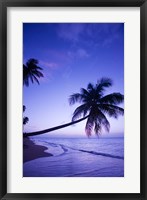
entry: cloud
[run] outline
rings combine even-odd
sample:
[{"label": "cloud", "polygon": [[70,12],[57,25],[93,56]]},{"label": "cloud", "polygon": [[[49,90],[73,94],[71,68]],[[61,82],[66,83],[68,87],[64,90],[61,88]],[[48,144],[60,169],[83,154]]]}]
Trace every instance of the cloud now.
[{"label": "cloud", "polygon": [[58,31],[57,33],[58,37],[67,41],[71,42],[71,46],[73,47],[84,48],[93,48],[99,46],[110,46],[112,43],[113,42],[119,38],[122,29],[123,23],[64,23],[59,25],[57,29]]},{"label": "cloud", "polygon": [[44,67],[46,67],[53,70],[58,68],[60,66],[56,63],[52,62],[48,62],[40,61],[40,64]]},{"label": "cloud", "polygon": [[88,50],[81,48],[78,49],[69,51],[67,53],[70,58],[75,59],[82,58],[80,59],[84,58],[87,58],[91,55],[86,51]]},{"label": "cloud", "polygon": [[119,39],[120,35],[120,31],[122,27],[122,24],[112,24],[114,25],[109,24],[107,26],[106,24],[104,29],[105,30],[103,30],[105,34],[105,38],[103,39],[102,44],[103,47],[107,47],[111,46],[112,43],[118,39]]},{"label": "cloud", "polygon": [[85,58],[89,57],[89,55],[85,49],[78,49],[77,52],[77,56],[81,58]]},{"label": "cloud", "polygon": [[43,68],[43,72],[42,70],[44,76],[41,80],[40,78],[40,81],[45,83],[51,81],[52,80],[54,76],[54,72],[60,67],[58,63],[45,61],[40,60],[39,64],[41,64],[39,65]]},{"label": "cloud", "polygon": [[63,78],[68,79],[70,78],[72,74],[72,70],[71,66],[67,66],[63,72],[62,76]]},{"label": "cloud", "polygon": [[71,41],[75,42],[79,41],[80,35],[82,33],[83,33],[85,27],[83,23],[82,24],[80,23],[65,23],[63,24],[59,24],[58,31],[57,33],[60,38],[67,40],[73,40]]},{"label": "cloud", "polygon": [[60,65],[61,67],[61,63],[63,65],[70,60],[69,59],[67,56],[67,52],[64,50],[52,49],[48,49],[46,53],[47,54],[46,57],[47,55],[49,60],[50,59],[54,62],[49,62],[51,63],[55,63],[59,66]]}]

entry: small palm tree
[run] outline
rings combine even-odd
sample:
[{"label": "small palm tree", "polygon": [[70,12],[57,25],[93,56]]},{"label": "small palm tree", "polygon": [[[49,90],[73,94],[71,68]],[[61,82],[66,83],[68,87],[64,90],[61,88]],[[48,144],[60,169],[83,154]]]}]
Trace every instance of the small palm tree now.
[{"label": "small palm tree", "polygon": [[27,86],[28,88],[29,84],[29,79],[30,79],[32,83],[37,82],[39,84],[38,78],[43,77],[43,76],[42,72],[39,71],[43,69],[42,68],[38,66],[38,60],[34,59],[29,59],[26,64],[25,66],[23,63],[23,85]]},{"label": "small palm tree", "polygon": [[23,104],[23,112],[25,112],[26,108],[25,104],[24,106]]},{"label": "small palm tree", "polygon": [[23,120],[23,125],[26,125],[28,123],[29,119],[28,117],[24,117]]},{"label": "small palm tree", "polygon": [[[24,116],[23,119],[23,125],[25,125],[29,122],[29,118]],[[23,112],[25,112],[26,108],[25,104],[24,106],[23,104]]]},{"label": "small palm tree", "polygon": [[103,127],[108,132],[109,132],[110,126],[108,119],[106,118],[106,114],[107,116],[116,118],[120,115],[124,115],[124,109],[120,107],[116,106],[124,101],[124,97],[122,94],[118,93],[112,93],[105,96],[104,95],[105,88],[109,87],[113,84],[112,83],[111,79],[105,78],[101,78],[103,79],[98,80],[96,85],[94,85],[90,83],[88,84],[87,89],[81,88],[81,92],[80,93],[76,93],[70,96],[69,101],[71,105],[72,105],[78,102],[78,103],[82,103],[74,112],[73,114],[72,121],[74,121],[82,116],[83,117],[85,117],[88,113],[88,118],[86,124],[85,131],[88,137],[89,136],[91,135],[93,128],[94,130],[96,135],[99,135],[102,131]]},{"label": "small palm tree", "polygon": [[26,133],[25,136],[33,136],[37,135],[42,134],[56,130],[78,123],[86,119],[87,119],[85,130],[88,137],[91,135],[93,129],[98,136],[101,132],[104,127],[108,132],[110,128],[110,126],[109,122],[105,115],[116,118],[120,115],[124,115],[124,109],[120,107],[116,106],[121,103],[122,103],[124,99],[124,95],[123,95],[119,93],[112,93],[105,96],[104,97],[104,92],[106,88],[111,86],[113,84],[112,83],[111,79],[105,78],[101,78],[103,79],[98,80],[96,85],[94,86],[93,84],[89,83],[87,87],[87,89],[82,88],[80,93],[76,93],[74,94],[69,97],[69,101],[70,105],[72,105],[78,102],[79,103],[83,103],[73,112],[72,122],[43,130],[29,133]]}]

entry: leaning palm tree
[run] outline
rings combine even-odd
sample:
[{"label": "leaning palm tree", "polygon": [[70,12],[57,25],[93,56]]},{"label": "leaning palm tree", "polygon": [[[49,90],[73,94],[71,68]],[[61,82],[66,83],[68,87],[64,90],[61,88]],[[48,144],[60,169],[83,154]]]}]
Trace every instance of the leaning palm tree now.
[{"label": "leaning palm tree", "polygon": [[72,122],[58,126],[43,130],[29,133],[27,133],[23,136],[32,136],[42,134],[56,130],[75,124],[87,119],[85,130],[88,137],[91,135],[93,129],[98,136],[101,133],[104,128],[109,132],[110,126],[110,124],[106,116],[107,115],[111,117],[117,118],[119,115],[123,115],[124,113],[124,109],[118,106],[118,104],[122,103],[124,99],[124,95],[123,95],[119,93],[112,93],[104,96],[105,89],[113,85],[111,79],[105,78],[101,78],[103,79],[98,80],[96,85],[91,84],[91,83],[88,84],[87,89],[81,88],[81,89],[80,93],[76,93],[72,94],[69,98],[69,102],[71,106],[77,102],[81,104],[79,107],[77,107],[73,114],[72,121]]},{"label": "leaning palm tree", "polygon": [[31,80],[32,83],[37,82],[39,85],[39,81],[38,78],[43,77],[43,76],[42,72],[39,71],[43,69],[42,68],[38,66],[38,62],[39,64],[38,60],[34,59],[29,59],[26,64],[25,66],[23,63],[23,85],[27,86],[28,88],[29,84],[29,80]]},{"label": "leaning palm tree", "polygon": [[71,105],[72,105],[78,102],[78,103],[82,103],[74,112],[73,114],[72,121],[74,121],[82,116],[85,117],[88,113],[85,129],[87,136],[91,135],[93,128],[94,130],[96,135],[102,134],[101,133],[104,128],[108,133],[110,128],[110,124],[106,116],[107,115],[110,117],[118,118],[119,115],[123,115],[124,113],[124,109],[120,107],[118,107],[118,104],[122,103],[124,99],[123,95],[119,93],[112,93],[105,96],[104,95],[105,90],[106,88],[111,86],[113,84],[112,83],[111,79],[105,78],[101,78],[103,79],[98,80],[96,85],[94,85],[90,83],[88,84],[87,89],[81,88],[81,92],[80,93],[76,93],[70,96],[69,101]]}]

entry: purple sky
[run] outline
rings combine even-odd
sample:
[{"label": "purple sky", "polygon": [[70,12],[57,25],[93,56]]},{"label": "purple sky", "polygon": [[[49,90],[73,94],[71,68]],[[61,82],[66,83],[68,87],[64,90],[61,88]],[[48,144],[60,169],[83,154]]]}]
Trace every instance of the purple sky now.
[{"label": "purple sky", "polygon": [[[74,93],[79,92],[82,87],[86,88],[89,82],[96,83],[96,81],[102,77],[107,77],[112,79],[114,83],[112,87],[107,89],[106,93],[117,92],[124,94],[124,24],[120,23],[42,23],[23,23],[23,49],[24,65],[28,59],[33,58],[37,59],[40,65],[43,69],[44,78],[39,79],[40,85],[30,83],[29,87],[24,86],[23,96],[24,104],[26,107],[25,116],[29,116],[29,122],[25,127],[25,131],[31,131],[40,130],[56,126],[71,121],[73,111],[79,104],[72,106],[69,105],[68,100],[69,96]],[[87,137],[84,130],[86,121],[80,123],[48,134],[53,137],[55,136],[59,137],[74,136],[82,136]],[[109,136],[118,136],[123,135],[124,129],[124,117],[119,117],[118,120],[108,118],[111,126],[110,133],[105,133]]]}]

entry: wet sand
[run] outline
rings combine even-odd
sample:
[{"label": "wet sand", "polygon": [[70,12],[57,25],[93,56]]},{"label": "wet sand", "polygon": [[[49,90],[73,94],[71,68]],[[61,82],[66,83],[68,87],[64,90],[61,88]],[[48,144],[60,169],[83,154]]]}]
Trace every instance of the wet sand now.
[{"label": "wet sand", "polygon": [[24,138],[23,141],[23,163],[39,158],[44,157],[54,156],[51,154],[43,151],[47,150],[47,148],[43,146],[39,145],[37,145],[32,141],[28,138]]}]

